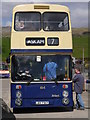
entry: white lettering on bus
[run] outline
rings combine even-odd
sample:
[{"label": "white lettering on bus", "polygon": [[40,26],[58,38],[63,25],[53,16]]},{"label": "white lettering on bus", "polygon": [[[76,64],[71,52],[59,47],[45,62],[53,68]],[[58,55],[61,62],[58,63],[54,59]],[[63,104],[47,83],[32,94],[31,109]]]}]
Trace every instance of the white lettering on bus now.
[{"label": "white lettering on bus", "polygon": [[29,40],[28,39],[27,44],[44,44],[44,40],[36,40],[38,41],[34,40]]}]

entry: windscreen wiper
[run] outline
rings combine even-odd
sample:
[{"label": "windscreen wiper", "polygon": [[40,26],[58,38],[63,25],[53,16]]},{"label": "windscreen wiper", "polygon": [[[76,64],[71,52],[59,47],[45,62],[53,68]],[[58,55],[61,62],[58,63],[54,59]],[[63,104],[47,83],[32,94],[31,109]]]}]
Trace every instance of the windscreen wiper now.
[{"label": "windscreen wiper", "polygon": [[27,81],[27,85],[31,85],[29,84],[34,80],[32,76],[33,75],[27,74],[23,72],[24,73],[19,74],[21,73],[17,73],[17,75],[21,78],[23,79],[21,80],[26,79],[26,80],[29,79],[28,83]]},{"label": "windscreen wiper", "polygon": [[28,87],[32,81],[34,81],[33,77],[31,77],[29,81],[27,83]]},{"label": "windscreen wiper", "polygon": [[51,80],[54,81],[55,81],[56,84],[58,84],[58,79],[56,78]]},{"label": "windscreen wiper", "polygon": [[27,77],[31,77],[31,75],[30,74],[22,73],[21,74],[19,73],[16,74],[21,77],[26,76]]},{"label": "windscreen wiper", "polygon": [[58,84],[58,80],[55,80],[55,83]]}]

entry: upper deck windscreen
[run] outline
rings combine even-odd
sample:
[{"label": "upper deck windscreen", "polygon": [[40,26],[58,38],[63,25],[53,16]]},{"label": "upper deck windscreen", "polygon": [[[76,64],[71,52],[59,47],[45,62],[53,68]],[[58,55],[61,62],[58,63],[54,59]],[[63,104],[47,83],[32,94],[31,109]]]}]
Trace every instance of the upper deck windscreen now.
[{"label": "upper deck windscreen", "polygon": [[18,31],[39,31],[40,29],[40,24],[41,14],[38,12],[18,12],[17,14],[16,12],[15,19],[15,30]]},{"label": "upper deck windscreen", "polygon": [[15,15],[15,24],[14,29],[17,31],[40,31],[42,29],[45,31],[68,31],[69,29],[69,23],[68,14],[64,12],[45,12],[42,14],[39,12],[17,12]]},{"label": "upper deck windscreen", "polygon": [[44,13],[43,17],[44,15],[44,30],[47,31],[68,31],[69,30],[69,26],[68,15],[67,13],[62,13],[54,12],[56,13],[52,12],[46,12],[48,13]]}]

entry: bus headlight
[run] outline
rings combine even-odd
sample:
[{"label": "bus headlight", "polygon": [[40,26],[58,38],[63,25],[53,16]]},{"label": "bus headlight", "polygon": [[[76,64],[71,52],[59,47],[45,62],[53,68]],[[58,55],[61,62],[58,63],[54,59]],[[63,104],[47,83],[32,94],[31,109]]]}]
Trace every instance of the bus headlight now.
[{"label": "bus headlight", "polygon": [[68,105],[69,103],[69,99],[67,98],[63,98],[62,101],[63,104]]},{"label": "bus headlight", "polygon": [[19,91],[16,92],[16,97],[19,98],[22,96],[21,92]]},{"label": "bus headlight", "polygon": [[22,104],[22,99],[18,98],[15,100],[15,104],[18,106],[21,106]]},{"label": "bus headlight", "polygon": [[68,91],[64,90],[62,94],[64,98],[65,97],[68,97],[69,94]]}]

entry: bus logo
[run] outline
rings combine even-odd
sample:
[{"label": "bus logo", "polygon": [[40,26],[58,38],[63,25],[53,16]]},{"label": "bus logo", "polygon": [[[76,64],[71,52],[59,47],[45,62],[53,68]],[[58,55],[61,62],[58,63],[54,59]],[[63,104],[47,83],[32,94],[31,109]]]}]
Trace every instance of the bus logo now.
[{"label": "bus logo", "polygon": [[45,89],[45,86],[40,86],[41,91],[42,90]]}]

